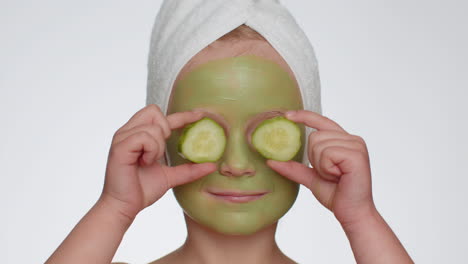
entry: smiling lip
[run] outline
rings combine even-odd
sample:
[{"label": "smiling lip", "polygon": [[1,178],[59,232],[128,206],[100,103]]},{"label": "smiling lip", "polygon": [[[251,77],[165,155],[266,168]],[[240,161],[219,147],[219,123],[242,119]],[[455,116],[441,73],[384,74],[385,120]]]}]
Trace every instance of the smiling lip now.
[{"label": "smiling lip", "polygon": [[252,191],[248,192],[244,191],[207,191],[207,193],[219,199],[220,199],[231,202],[238,203],[243,203],[248,202],[259,199],[269,192],[263,191]]}]

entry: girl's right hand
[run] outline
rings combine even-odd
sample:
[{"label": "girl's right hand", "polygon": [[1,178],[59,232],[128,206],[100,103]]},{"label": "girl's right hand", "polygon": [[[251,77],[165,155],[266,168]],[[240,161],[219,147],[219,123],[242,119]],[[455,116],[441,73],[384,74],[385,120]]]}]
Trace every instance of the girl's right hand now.
[{"label": "girl's right hand", "polygon": [[155,202],[164,195],[166,191],[173,187],[193,181],[217,170],[216,163],[204,163],[198,164],[188,163],[173,167],[159,163],[164,154],[166,145],[165,140],[169,138],[173,129],[177,129],[202,118],[203,113],[194,111],[180,112],[165,116],[157,105],[151,104],[136,113],[129,121],[114,134],[107,162],[104,187],[100,200],[112,206],[120,213],[132,221],[140,211]]}]

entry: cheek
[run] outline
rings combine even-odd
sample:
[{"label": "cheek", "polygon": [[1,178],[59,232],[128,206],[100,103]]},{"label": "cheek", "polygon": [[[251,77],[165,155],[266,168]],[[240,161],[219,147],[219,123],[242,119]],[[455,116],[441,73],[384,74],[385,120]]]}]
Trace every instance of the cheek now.
[{"label": "cheek", "polygon": [[274,201],[272,201],[272,204],[276,204],[280,207],[286,207],[294,202],[297,196],[299,188],[299,184],[280,175],[276,172],[270,168],[272,176],[271,175],[271,180],[273,184],[274,192]]},{"label": "cheek", "polygon": [[[249,203],[239,204],[231,204],[214,200],[201,192],[205,184],[221,186],[221,184],[226,184],[226,187],[232,187],[228,184],[233,183],[232,181],[226,182],[226,176],[215,173],[206,176],[193,182],[172,188],[177,201],[187,215],[192,219],[202,225],[224,234],[251,234],[278,221],[282,216],[288,212],[296,200],[299,189],[299,185],[278,174],[265,163],[265,159],[258,154],[251,156],[256,168],[256,174],[248,181],[241,177],[237,178],[236,186],[241,186],[247,189],[253,189],[259,186],[267,187],[273,192],[263,199]],[[171,160],[171,167],[188,162],[177,153],[177,147],[178,141],[181,131],[173,131],[173,133],[167,141],[168,154]]]},{"label": "cheek", "polygon": [[225,176],[217,174],[213,174],[187,184],[175,187],[173,190],[178,203],[189,217],[198,223],[213,230],[224,234],[243,235],[252,234],[278,221],[283,215],[287,213],[294,203],[298,193],[299,185],[283,177],[268,167],[262,167],[256,176],[257,178],[255,183],[242,185],[246,188],[252,188],[257,185],[265,186],[266,184],[271,187],[272,192],[262,199],[253,202],[238,204],[233,203],[221,202],[199,191],[203,189],[204,184],[210,184],[224,182]]},{"label": "cheek", "polygon": [[269,183],[273,191],[270,196],[265,202],[264,206],[264,210],[265,214],[272,218],[279,219],[291,208],[295,201],[297,197],[299,190],[299,184],[286,178],[278,173],[272,169],[271,169],[266,163],[262,164],[263,168],[261,172],[260,177],[264,177],[264,181]]}]

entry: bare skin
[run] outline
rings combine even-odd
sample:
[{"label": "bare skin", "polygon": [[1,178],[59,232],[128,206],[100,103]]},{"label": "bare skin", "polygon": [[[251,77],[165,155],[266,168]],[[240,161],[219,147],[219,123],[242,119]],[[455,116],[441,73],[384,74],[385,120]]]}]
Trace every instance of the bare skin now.
[{"label": "bare skin", "polygon": [[[279,248],[275,240],[275,235],[277,223],[251,235],[237,236],[230,236],[215,232],[195,222],[189,217],[185,215],[188,236],[184,244],[179,248],[173,252],[151,263],[153,264],[158,263],[279,263],[296,263],[282,252]],[[270,44],[262,41],[254,40],[239,42],[227,45],[228,44],[218,41],[213,43],[200,52],[190,60],[180,72],[173,87],[177,86],[179,80],[183,79],[186,75],[199,65],[213,60],[244,55],[255,55],[267,58],[281,66],[290,76],[292,80],[295,80],[293,73],[282,57],[272,48]],[[235,168],[227,168],[234,171]]]},{"label": "bare skin", "polygon": [[[211,163],[195,164],[185,164],[173,167],[158,163],[163,157],[165,146],[165,140],[169,138],[171,131],[202,118],[204,113],[192,111],[164,116],[156,105],[149,105],[138,112],[121,128],[115,133],[109,155],[103,191],[97,202],[75,227],[46,263],[110,263],[125,233],[139,212],[157,201],[171,188],[196,180],[217,170],[216,164]],[[357,136],[351,135],[333,121],[316,113],[302,110],[286,115],[288,119],[317,129],[310,138],[308,148],[309,158],[313,169],[295,161],[281,162],[267,161],[268,166],[287,178],[301,184],[310,189],[312,194],[327,208],[333,212],[336,218],[341,224],[349,240],[357,263],[413,263],[396,236],[377,211],[372,198],[370,169],[368,153],[364,140]],[[179,249],[151,263],[227,263],[228,259],[235,263],[295,263],[278,249],[275,239],[276,224],[248,236],[233,237],[214,232],[186,217],[188,236],[186,242]],[[257,55],[268,58],[276,62],[293,76],[292,72],[276,51],[267,43],[259,41],[243,41],[227,46],[223,43],[215,42],[197,55],[181,72],[177,81],[198,64],[215,59],[248,54]]]},{"label": "bare skin", "polygon": [[[188,263],[198,264],[209,263],[220,263],[219,260],[224,259],[223,263],[284,263],[296,263],[281,252],[276,243],[274,237],[276,229],[276,224],[262,230],[250,236],[226,236],[222,234],[214,232],[209,229],[198,224],[185,215],[187,227],[191,231],[185,243],[180,248],[158,260],[150,263],[153,264]],[[256,254],[251,254],[248,252],[256,252]],[[238,254],[241,250],[244,254]],[[243,256],[246,252],[248,256]]]},{"label": "bare skin", "polygon": [[171,131],[196,121],[202,118],[202,114],[194,112],[182,112],[164,116],[158,106],[152,104],[139,111],[122,127],[115,134],[112,140],[106,171],[104,187],[101,195],[95,204],[76,226],[45,263],[111,263],[117,249],[125,233],[132,223],[138,213],[161,198],[165,192],[175,186],[183,184],[204,176],[216,170],[216,166],[212,163],[196,164],[186,164],[173,167],[169,167],[157,162],[163,157],[165,144],[164,140],[170,136]]}]

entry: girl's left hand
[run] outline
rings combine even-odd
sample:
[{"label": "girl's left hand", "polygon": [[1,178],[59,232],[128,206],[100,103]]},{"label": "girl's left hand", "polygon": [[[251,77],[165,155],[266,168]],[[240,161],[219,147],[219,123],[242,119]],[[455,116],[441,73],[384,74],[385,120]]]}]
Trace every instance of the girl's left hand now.
[{"label": "girl's left hand", "polygon": [[312,168],[306,166],[295,161],[284,162],[268,160],[267,164],[274,170],[285,177],[309,188],[320,203],[333,212],[338,221],[343,225],[352,224],[363,219],[376,210],[373,202],[371,186],[371,175],[368,151],[365,142],[361,137],[349,134],[335,122],[317,113],[305,110],[287,112],[285,117],[294,122],[301,123],[309,127],[317,129],[317,131],[310,133],[307,151]]}]

